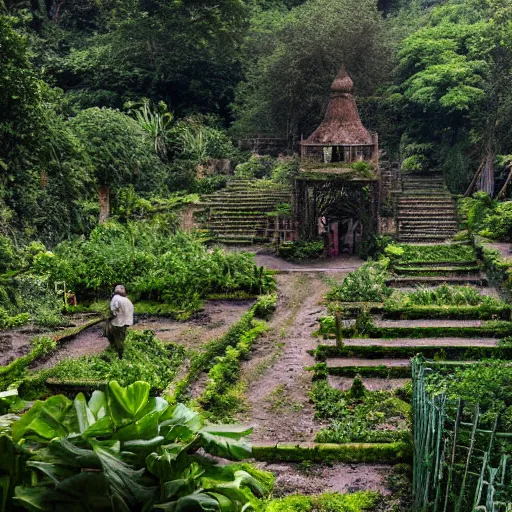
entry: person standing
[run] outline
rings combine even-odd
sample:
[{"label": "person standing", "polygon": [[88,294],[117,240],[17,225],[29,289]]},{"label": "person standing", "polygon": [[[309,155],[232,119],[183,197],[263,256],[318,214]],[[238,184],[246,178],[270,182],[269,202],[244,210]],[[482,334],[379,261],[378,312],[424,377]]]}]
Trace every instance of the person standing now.
[{"label": "person standing", "polygon": [[110,304],[110,317],[106,323],[104,333],[112,347],[116,350],[121,359],[124,351],[124,344],[127,333],[127,328],[133,324],[134,306],[127,296],[125,287],[122,285],[116,285]]}]

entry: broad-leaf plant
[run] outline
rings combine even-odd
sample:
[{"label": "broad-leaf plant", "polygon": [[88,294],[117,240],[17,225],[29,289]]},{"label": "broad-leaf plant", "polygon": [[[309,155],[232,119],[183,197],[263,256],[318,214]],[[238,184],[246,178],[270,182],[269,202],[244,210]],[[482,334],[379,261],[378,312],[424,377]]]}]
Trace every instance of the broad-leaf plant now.
[{"label": "broad-leaf plant", "polygon": [[261,494],[260,484],[250,475],[234,466],[220,463],[218,458],[238,460],[251,456],[251,448],[243,438],[251,431],[239,425],[208,425],[200,415],[181,404],[171,405],[161,397],[149,397],[150,386],[141,380],[124,388],[113,380],[105,391],[95,391],[89,400],[80,392],[73,401],[60,394],[35,403],[31,409],[0,432],[0,510],[59,511],[114,511],[118,512],[162,510],[168,512],[193,511],[250,511],[252,493]]}]

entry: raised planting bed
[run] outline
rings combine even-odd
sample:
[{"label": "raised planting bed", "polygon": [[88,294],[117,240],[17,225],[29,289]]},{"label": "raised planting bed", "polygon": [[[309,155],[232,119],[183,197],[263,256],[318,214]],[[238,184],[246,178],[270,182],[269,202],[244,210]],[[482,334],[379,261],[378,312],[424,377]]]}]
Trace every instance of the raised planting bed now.
[{"label": "raised planting bed", "polygon": [[274,462],[320,462],[324,463],[335,462],[358,463],[385,463],[389,464],[408,463],[412,461],[412,447],[410,443],[404,442],[394,443],[350,443],[342,444],[320,443],[297,443],[257,444],[253,446],[253,456],[257,461]]},{"label": "raised planting bed", "polygon": [[318,361],[325,361],[331,358],[355,358],[378,359],[398,359],[411,358],[419,354],[430,359],[442,360],[447,359],[457,361],[486,359],[489,358],[512,360],[512,347],[488,346],[452,346],[448,345],[440,346],[431,345],[409,346],[389,346],[369,345],[359,346],[347,345],[340,347],[325,345],[320,345],[315,352],[315,356]]},{"label": "raised planting bed", "polygon": [[[497,322],[490,321],[483,323],[481,327],[471,326],[419,326],[415,327],[407,326],[384,327],[368,326],[363,334],[358,333],[355,327],[342,328],[342,334],[344,338],[419,338],[455,337],[460,338],[496,338],[500,339],[512,335],[512,323],[508,322]],[[335,334],[334,329],[329,333],[333,338]]]}]

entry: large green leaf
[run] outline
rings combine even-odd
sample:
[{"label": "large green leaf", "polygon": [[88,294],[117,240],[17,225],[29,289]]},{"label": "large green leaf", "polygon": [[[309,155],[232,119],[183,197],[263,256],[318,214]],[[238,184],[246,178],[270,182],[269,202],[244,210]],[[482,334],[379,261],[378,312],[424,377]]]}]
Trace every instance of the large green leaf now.
[{"label": "large green leaf", "polygon": [[46,402],[37,401],[31,409],[22,416],[20,420],[12,424],[12,436],[14,441],[18,442],[23,438],[34,440],[41,442],[47,442],[56,437],[64,437],[78,427],[69,414],[73,404],[71,401],[62,395],[50,397]]},{"label": "large green leaf", "polygon": [[237,440],[247,436],[251,434],[253,430],[252,427],[248,427],[241,425],[219,425],[211,424],[203,427],[200,432],[202,433],[205,432],[216,436],[232,438]]},{"label": "large green leaf", "polygon": [[85,397],[83,393],[79,393],[74,400],[73,404],[76,412],[79,428],[80,434],[87,430],[90,426],[96,422],[96,418],[95,416],[88,406]]},{"label": "large green leaf", "polygon": [[112,507],[115,512],[128,512],[135,510],[147,509],[154,500],[157,489],[157,487],[148,487],[142,484],[142,479],[146,469],[136,470],[123,462],[110,452],[104,449],[99,443],[91,442],[92,447],[100,459],[102,467],[107,483],[112,504]]},{"label": "large green leaf", "polygon": [[142,417],[138,420],[126,426],[121,428],[115,433],[113,437],[122,441],[134,440],[141,439],[145,440],[155,438],[159,433],[159,421],[160,411],[155,411]]},{"label": "large green leaf", "polygon": [[149,395],[150,387],[148,383],[140,381],[135,382],[125,388],[121,387],[117,381],[109,382],[108,403],[109,408],[114,424],[120,426],[125,425],[134,420],[137,416],[147,405]]},{"label": "large green leaf", "polygon": [[198,492],[182,498],[176,501],[155,505],[154,508],[163,510],[166,512],[198,512],[202,511],[209,512],[216,512],[221,510],[219,503],[214,497],[202,492]]},{"label": "large green leaf", "polygon": [[252,454],[252,449],[250,444],[243,440],[234,440],[228,437],[213,435],[203,431],[200,434],[203,441],[202,445],[206,452],[211,454],[217,456],[229,459],[241,460],[250,458]]},{"label": "large green leaf", "polygon": [[194,432],[199,431],[203,426],[204,420],[200,414],[192,411],[183,404],[179,403],[165,410],[160,417],[161,425],[184,425]]}]

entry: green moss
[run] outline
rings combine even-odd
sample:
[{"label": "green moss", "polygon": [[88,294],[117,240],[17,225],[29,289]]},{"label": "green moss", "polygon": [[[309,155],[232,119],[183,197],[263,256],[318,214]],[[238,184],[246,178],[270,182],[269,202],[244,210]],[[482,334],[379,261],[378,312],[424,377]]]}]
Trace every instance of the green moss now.
[{"label": "green moss", "polygon": [[412,455],[410,444],[405,442],[397,442],[395,443],[357,443],[335,444],[316,444],[312,443],[300,444],[288,444],[280,443],[276,445],[260,445],[253,446],[253,455],[256,460],[271,462],[299,462],[306,461],[328,463],[328,462],[389,463],[408,462]]},{"label": "green moss", "polygon": [[377,506],[382,499],[378,493],[367,491],[361,491],[350,494],[323,494],[319,496],[312,496],[294,495],[273,500],[266,505],[265,512],[361,512],[370,510]]}]

